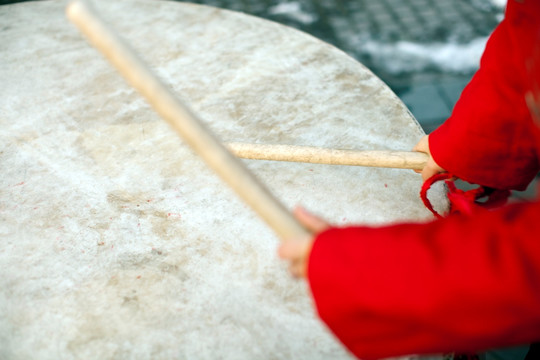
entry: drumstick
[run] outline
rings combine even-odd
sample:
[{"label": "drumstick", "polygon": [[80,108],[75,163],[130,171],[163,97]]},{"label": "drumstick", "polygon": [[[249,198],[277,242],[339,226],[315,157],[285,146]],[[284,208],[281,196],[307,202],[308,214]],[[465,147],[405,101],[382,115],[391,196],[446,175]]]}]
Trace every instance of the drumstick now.
[{"label": "drumstick", "polygon": [[309,233],[279,201],[275,199],[268,189],[261,184],[243,164],[240,160],[230,153],[204,125],[190,109],[179,101],[167,87],[156,77],[128,45],[122,40],[100,19],[91,6],[82,1],[74,1],[68,5],[66,11],[67,17],[71,20],[96,48],[100,50],[133,87],[139,91],[159,114],[163,117],[206,163],[212,169],[264,220],[282,239],[307,235]]},{"label": "drumstick", "polygon": [[394,151],[386,150],[365,151],[343,150],[303,146],[236,143],[230,143],[226,145],[232,153],[238,157],[247,159],[266,160],[300,162],[336,165],[344,165],[393,168],[410,169],[420,170],[424,168],[428,158],[427,154],[419,152]]}]

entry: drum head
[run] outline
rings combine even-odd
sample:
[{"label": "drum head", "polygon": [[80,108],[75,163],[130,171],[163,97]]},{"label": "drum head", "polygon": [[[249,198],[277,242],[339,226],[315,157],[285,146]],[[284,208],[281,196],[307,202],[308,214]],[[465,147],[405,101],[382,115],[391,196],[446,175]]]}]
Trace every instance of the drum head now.
[{"label": "drum head", "polygon": [[[63,1],[19,3],[0,7],[0,53],[2,57],[0,99],[0,232],[3,242],[0,253],[0,358],[11,359],[121,359],[199,359],[350,358],[346,350],[332,337],[315,315],[305,282],[292,280],[276,255],[278,240],[272,231],[213,174],[65,18]],[[394,94],[366,68],[337,49],[299,31],[246,15],[187,3],[136,0],[112,1],[94,1],[97,9],[187,105],[193,109],[223,141],[304,145],[346,149],[411,149],[424,132]],[[245,160],[248,167],[290,208],[299,203],[339,225],[354,223],[374,224],[432,218],[418,197],[422,178],[412,171]]]}]

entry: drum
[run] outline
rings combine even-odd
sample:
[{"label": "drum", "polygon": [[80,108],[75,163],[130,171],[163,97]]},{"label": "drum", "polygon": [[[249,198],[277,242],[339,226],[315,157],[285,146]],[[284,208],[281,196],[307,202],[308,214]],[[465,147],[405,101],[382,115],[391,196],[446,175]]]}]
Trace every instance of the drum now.
[{"label": "drum", "polygon": [[[276,254],[278,237],[214,175],[65,18],[63,0],[0,6],[0,80],[0,185],[0,269],[0,359],[286,359],[345,359],[351,357],[316,317],[305,281],[293,280]],[[301,32],[254,17],[205,6],[164,1],[110,1],[95,1],[96,10],[129,42],[161,78],[190,106],[223,141],[320,146],[329,148],[410,150],[424,133],[398,98],[365,67],[335,48]],[[432,218],[418,197],[421,179],[414,171],[244,160],[249,169],[290,209],[298,203],[338,225],[353,223],[377,224]],[[435,196],[444,207],[442,190]]]}]

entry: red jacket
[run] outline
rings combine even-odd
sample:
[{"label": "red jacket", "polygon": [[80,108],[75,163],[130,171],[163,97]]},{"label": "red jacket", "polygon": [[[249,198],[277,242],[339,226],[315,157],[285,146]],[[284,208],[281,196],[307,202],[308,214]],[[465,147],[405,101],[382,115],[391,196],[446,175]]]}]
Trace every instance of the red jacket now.
[{"label": "red jacket", "polygon": [[[383,227],[364,227],[332,228],[317,236],[309,259],[308,278],[319,315],[339,339],[358,357],[370,359],[415,353],[466,352],[540,340],[540,205],[538,201],[511,205],[495,210],[478,210],[472,215],[454,215],[424,224],[401,224]],[[505,18],[488,41],[480,69],[464,91],[450,118],[430,136],[430,147],[435,161],[445,169],[465,180],[499,189],[523,189],[539,171],[540,131],[535,125],[524,98],[532,90],[540,98],[540,0],[510,0],[508,4]]]}]

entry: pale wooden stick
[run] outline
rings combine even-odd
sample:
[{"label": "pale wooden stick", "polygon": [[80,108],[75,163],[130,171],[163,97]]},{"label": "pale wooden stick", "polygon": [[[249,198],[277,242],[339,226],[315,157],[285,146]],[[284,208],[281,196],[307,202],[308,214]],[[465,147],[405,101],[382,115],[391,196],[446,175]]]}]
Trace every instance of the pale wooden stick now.
[{"label": "pale wooden stick", "polygon": [[257,144],[239,143],[230,143],[226,145],[232,153],[241,158],[249,159],[315,163],[319,164],[342,165],[411,169],[420,170],[424,168],[428,158],[427,154],[419,152],[393,151],[388,150],[368,151],[341,150],[306,146],[284,145]]},{"label": "pale wooden stick", "polygon": [[129,46],[114,33],[97,15],[91,7],[82,1],[76,1],[68,5],[66,12],[68,17],[97,49],[101,51],[106,57],[128,81],[135,88],[142,94],[153,107],[183,138],[204,161],[249,205],[256,211],[281,238],[288,238],[307,235],[308,231],[300,225],[288,210],[278,201],[271,194],[234,155],[232,155],[202,123],[192,111],[178,100],[168,88],[155,76]]}]

